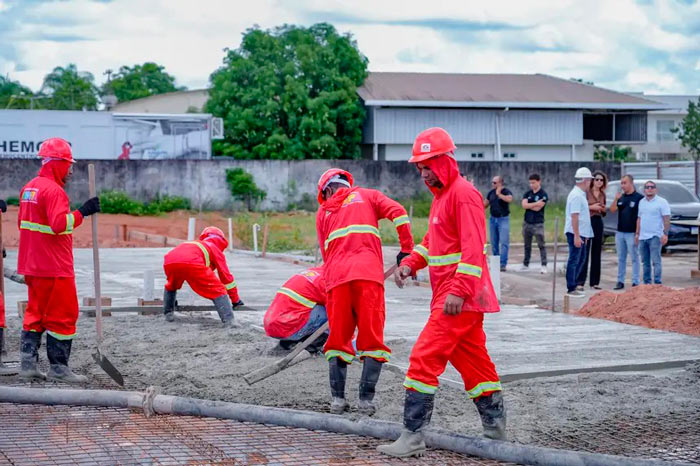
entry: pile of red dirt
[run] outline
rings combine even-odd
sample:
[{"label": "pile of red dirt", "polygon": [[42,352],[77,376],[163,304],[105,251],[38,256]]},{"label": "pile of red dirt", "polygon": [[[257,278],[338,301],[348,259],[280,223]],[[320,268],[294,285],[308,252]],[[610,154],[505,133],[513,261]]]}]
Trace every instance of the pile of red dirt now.
[{"label": "pile of red dirt", "polygon": [[605,319],[623,323],[642,326],[650,328],[677,332],[696,336],[700,336],[700,287],[695,287],[683,289],[674,289],[660,285],[642,285],[633,288],[623,293],[616,293],[609,291],[602,291],[593,296],[588,303],[576,312],[577,315]]}]

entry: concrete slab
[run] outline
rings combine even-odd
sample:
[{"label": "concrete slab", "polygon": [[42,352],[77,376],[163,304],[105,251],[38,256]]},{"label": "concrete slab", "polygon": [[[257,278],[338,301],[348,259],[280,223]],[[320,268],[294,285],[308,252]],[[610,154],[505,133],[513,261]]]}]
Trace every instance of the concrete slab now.
[{"label": "concrete slab", "polygon": [[[547,371],[696,359],[700,359],[700,338],[606,321],[556,313],[532,307],[504,306],[501,313],[488,315],[485,322],[489,350],[501,374]],[[101,249],[102,279],[103,295],[112,297],[115,306],[134,305],[143,292],[143,274],[147,269],[155,272],[155,290],[161,290],[166,280],[162,270],[162,257],[168,249],[163,248]],[[282,283],[303,266],[274,260],[256,258],[248,254],[227,254],[230,266],[236,278],[242,298],[247,305],[265,309]],[[431,293],[429,288],[417,287],[398,288],[389,280],[386,287],[387,317],[386,338],[415,341],[427,320]],[[79,298],[92,295],[92,251],[88,249],[75,249],[76,277]],[[26,287],[6,280],[6,300],[8,312],[15,313],[17,300],[27,300]],[[186,287],[178,296],[180,304],[209,304]],[[262,326],[263,312],[245,311],[236,315],[242,321]],[[394,354],[394,362],[400,366],[407,366],[410,344]],[[13,267],[16,263],[16,251],[8,251],[7,266]],[[449,369],[445,376],[459,380],[453,369]],[[134,314],[110,318],[139,318]]]}]

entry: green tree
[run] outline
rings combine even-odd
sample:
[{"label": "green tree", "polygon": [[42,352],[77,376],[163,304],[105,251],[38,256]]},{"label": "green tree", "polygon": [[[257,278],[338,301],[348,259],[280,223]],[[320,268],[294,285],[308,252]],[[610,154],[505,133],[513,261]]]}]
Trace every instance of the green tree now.
[{"label": "green tree", "polygon": [[34,93],[28,88],[16,81],[12,81],[9,77],[0,76],[0,109],[27,109],[31,107],[31,101]]},{"label": "green tree", "polygon": [[124,66],[120,67],[119,71],[113,76],[110,82],[106,83],[102,86],[102,91],[103,95],[109,92],[109,86],[120,102],[122,102],[164,93],[177,91],[187,89],[184,87],[179,87],[175,85],[175,77],[165,72],[165,67],[152,62],[146,62],[142,65],[137,64],[132,67]]},{"label": "green tree", "polygon": [[367,76],[367,59],[359,51],[350,34],[340,35],[331,24],[320,23],[307,28],[287,24],[271,30],[247,29],[239,49],[228,50],[222,66],[211,75],[210,96],[206,106],[206,111],[225,119],[225,140],[215,142],[214,152],[242,159],[330,159],[359,157],[364,111],[356,91]]},{"label": "green tree", "polygon": [[697,102],[689,101],[687,114],[677,127],[670,129],[677,137],[680,141],[682,146],[687,148],[692,158],[696,161],[700,160],[700,96]]},{"label": "green tree", "polygon": [[267,193],[257,186],[252,175],[241,168],[226,169],[226,180],[234,199],[240,200],[245,202],[248,210],[253,210],[254,205],[265,198]]},{"label": "green tree", "polygon": [[631,147],[627,146],[613,146],[609,148],[605,146],[597,146],[594,151],[594,159],[601,161],[607,161],[624,162],[632,155],[632,151]]},{"label": "green tree", "polygon": [[42,88],[48,97],[45,102],[45,107],[54,110],[96,110],[98,103],[98,90],[94,83],[94,78],[92,74],[88,72],[79,72],[75,64],[70,64],[66,67],[57,67],[44,78],[44,82]]}]

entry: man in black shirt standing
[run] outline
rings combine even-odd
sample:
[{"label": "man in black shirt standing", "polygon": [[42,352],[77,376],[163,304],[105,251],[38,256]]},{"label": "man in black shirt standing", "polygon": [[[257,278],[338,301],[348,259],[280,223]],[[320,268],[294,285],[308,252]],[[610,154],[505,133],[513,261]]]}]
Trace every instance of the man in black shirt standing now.
[{"label": "man in black shirt standing", "polygon": [[509,204],[513,199],[512,192],[504,187],[503,176],[495,176],[492,180],[492,185],[493,189],[489,191],[484,201],[484,207],[490,207],[490,217],[489,221],[490,229],[490,237],[493,255],[500,255],[500,270],[505,273],[508,258],[509,240]]},{"label": "man in black shirt standing", "polygon": [[541,264],[540,273],[545,274],[547,271],[547,262],[545,242],[544,225],[545,218],[544,213],[545,206],[548,201],[548,195],[541,187],[541,178],[537,173],[529,175],[530,190],[526,192],[523,196],[521,205],[525,210],[522,232],[524,241],[524,259],[520,271],[528,271],[530,261],[533,236],[536,240],[540,253]]},{"label": "man in black shirt standing", "polygon": [[635,190],[634,181],[632,175],[624,175],[621,180],[621,190],[616,194],[610,209],[611,212],[618,212],[618,220],[617,231],[615,236],[616,248],[618,259],[618,278],[615,290],[623,289],[626,275],[626,264],[628,251],[631,255],[632,265],[632,286],[638,286],[640,277],[640,264],[638,248],[635,244],[635,236],[639,204],[643,196]]}]

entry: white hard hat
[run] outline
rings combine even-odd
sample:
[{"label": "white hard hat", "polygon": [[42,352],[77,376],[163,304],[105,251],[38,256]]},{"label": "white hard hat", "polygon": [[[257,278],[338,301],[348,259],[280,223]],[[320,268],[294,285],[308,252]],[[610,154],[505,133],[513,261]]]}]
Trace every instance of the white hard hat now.
[{"label": "white hard hat", "polygon": [[586,167],[581,167],[576,171],[575,176],[575,178],[578,179],[593,178],[593,176],[590,170]]}]

